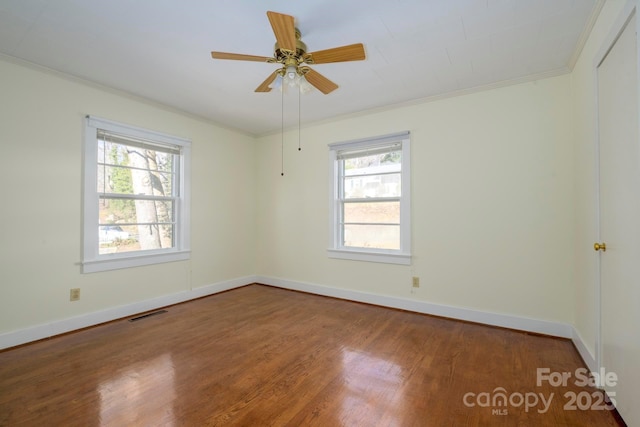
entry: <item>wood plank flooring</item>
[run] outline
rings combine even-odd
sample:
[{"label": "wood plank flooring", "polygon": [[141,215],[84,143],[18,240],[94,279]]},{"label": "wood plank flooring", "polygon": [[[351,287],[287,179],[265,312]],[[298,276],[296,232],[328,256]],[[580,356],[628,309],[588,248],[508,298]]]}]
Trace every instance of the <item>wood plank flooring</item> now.
[{"label": "wood plank flooring", "polygon": [[[592,409],[598,394],[594,389],[577,386],[573,377],[563,386],[553,387],[547,380],[537,387],[537,368],[548,368],[550,373],[574,372],[584,366],[570,341],[450,320],[257,285],[252,285],[167,308],[167,312],[131,323],[126,319],[0,352],[0,426],[16,426],[430,426],[618,426],[611,411]],[[571,410],[570,394],[581,395],[581,407],[590,399],[589,409]]]}]

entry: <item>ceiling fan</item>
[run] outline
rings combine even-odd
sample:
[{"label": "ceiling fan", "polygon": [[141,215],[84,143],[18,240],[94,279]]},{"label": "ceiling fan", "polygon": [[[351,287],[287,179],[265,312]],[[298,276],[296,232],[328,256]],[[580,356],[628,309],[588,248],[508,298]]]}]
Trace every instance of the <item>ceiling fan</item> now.
[{"label": "ceiling fan", "polygon": [[363,43],[359,43],[313,52],[307,52],[307,47],[301,40],[301,34],[294,24],[294,16],[268,11],[267,15],[276,38],[273,56],[267,57],[212,51],[211,56],[215,59],[239,60],[282,64],[282,67],[273,72],[270,76],[256,88],[254,92],[270,92],[277,78],[282,79],[279,83],[293,86],[305,80],[326,95],[339,87],[338,85],[309,67],[307,64],[319,64],[363,60],[365,56]]}]

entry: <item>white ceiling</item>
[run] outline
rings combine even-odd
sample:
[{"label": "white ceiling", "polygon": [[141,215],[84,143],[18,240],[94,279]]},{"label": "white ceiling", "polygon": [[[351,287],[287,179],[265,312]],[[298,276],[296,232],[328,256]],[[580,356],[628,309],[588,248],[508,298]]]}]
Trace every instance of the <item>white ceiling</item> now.
[{"label": "white ceiling", "polygon": [[[302,96],[301,122],[306,123],[506,81],[534,78],[567,71],[587,32],[589,24],[604,0],[268,0],[0,0],[0,53],[143,97],[251,134],[260,135],[281,129],[281,92],[255,93],[255,89],[278,65],[265,63],[214,60],[209,56],[212,50],[267,56],[272,55],[275,39],[266,15],[267,10],[293,15],[310,52],[360,42],[365,43],[366,61],[317,65],[313,68],[338,84],[340,88],[327,96],[317,91]],[[285,127],[298,125],[298,95],[288,92],[285,96]]]}]

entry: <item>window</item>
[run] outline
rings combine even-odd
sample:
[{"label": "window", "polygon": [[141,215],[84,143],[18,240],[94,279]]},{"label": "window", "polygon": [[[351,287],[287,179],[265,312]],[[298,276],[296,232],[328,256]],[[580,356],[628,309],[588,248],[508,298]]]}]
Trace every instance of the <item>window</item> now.
[{"label": "window", "polygon": [[183,139],[88,116],[85,128],[84,180],[83,272],[87,273],[122,268],[189,259],[189,187],[188,174],[190,159],[190,141]]},{"label": "window", "polygon": [[330,257],[401,264],[410,264],[410,181],[409,177],[410,155],[409,132],[361,140],[330,144],[330,162],[332,173],[331,202],[331,243],[328,252]]}]

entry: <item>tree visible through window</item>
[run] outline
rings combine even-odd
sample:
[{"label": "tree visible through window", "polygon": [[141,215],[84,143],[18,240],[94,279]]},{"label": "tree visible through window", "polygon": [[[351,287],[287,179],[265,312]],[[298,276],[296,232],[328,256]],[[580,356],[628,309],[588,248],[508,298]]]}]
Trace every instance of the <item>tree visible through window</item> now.
[{"label": "tree visible through window", "polygon": [[[99,223],[101,235],[107,237],[100,240],[99,254],[140,250],[147,250],[173,247],[175,198],[179,195],[175,190],[178,186],[173,183],[177,180],[175,169],[177,152],[149,145],[144,142],[122,137],[100,130],[98,134],[98,163]],[[115,224],[127,234],[116,235],[108,233],[109,227]]]}]

